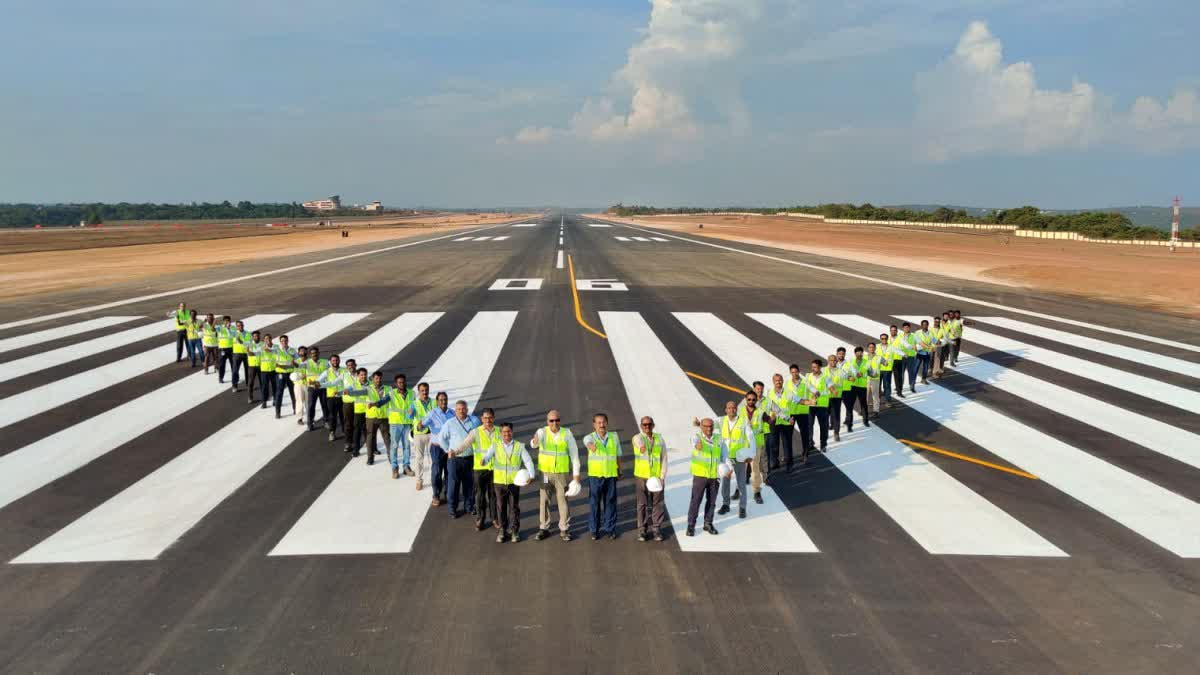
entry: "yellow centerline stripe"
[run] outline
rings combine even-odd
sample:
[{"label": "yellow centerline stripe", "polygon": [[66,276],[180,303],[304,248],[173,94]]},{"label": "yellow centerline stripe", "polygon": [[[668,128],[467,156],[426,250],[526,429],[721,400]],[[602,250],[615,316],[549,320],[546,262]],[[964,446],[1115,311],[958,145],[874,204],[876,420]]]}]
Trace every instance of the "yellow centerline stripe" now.
[{"label": "yellow centerline stripe", "polygon": [[926,450],[971,463],[1033,480],[1039,480],[1036,476],[1027,472],[978,459],[925,444],[903,439],[897,439],[901,442],[915,449]]}]

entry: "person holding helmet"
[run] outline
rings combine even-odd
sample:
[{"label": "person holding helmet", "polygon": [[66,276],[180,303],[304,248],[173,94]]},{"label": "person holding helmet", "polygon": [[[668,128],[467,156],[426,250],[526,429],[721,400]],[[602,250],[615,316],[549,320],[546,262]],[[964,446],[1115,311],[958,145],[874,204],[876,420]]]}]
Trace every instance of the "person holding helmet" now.
[{"label": "person holding helmet", "polygon": [[500,442],[501,430],[494,425],[495,413],[492,408],[484,408],[481,414],[482,425],[470,430],[463,441],[453,449],[455,454],[465,451],[468,447],[472,449],[475,516],[475,526],[477,531],[482,531],[490,525],[499,529],[500,523],[494,496],[493,481],[494,468],[491,460],[484,457]]},{"label": "person holding helmet", "polygon": [[519,494],[520,488],[528,484],[535,470],[532,458],[523,444],[515,440],[512,423],[505,422],[500,425],[499,442],[493,444],[483,453],[482,462],[491,465],[492,469],[495,501],[495,510],[498,518],[500,531],[496,538],[496,543],[504,543],[506,536],[513,544],[520,540],[520,525]]},{"label": "person holding helmet", "polygon": [[[666,463],[664,459],[665,445],[661,435],[653,431],[655,425],[652,417],[644,416],[639,421],[641,432],[633,438],[634,466],[636,501],[636,522],[639,533],[638,541],[645,542],[652,536],[654,540],[660,542],[664,540],[662,532],[666,520],[665,513],[663,484],[665,480]],[[650,517],[646,517],[648,504],[650,509]]]},{"label": "person holding helmet", "polygon": [[547,538],[550,533],[550,499],[555,498],[559,517],[558,521],[561,539],[565,542],[572,540],[569,531],[570,518],[568,500],[568,470],[572,491],[578,491],[580,471],[577,442],[570,430],[561,427],[561,417],[558,410],[550,410],[547,415],[547,426],[538,430],[530,442],[530,447],[538,449],[538,469],[543,474],[539,494],[539,529],[535,537],[539,541]]},{"label": "person holding helmet", "polygon": [[608,416],[604,413],[595,413],[593,417],[593,432],[584,437],[584,444],[588,451],[589,505],[589,529],[593,542],[606,535],[613,541],[619,537],[616,531],[617,513],[617,483],[621,476],[619,458],[621,454],[619,438],[616,433],[608,432]]},{"label": "person holding helmet", "polygon": [[[757,449],[756,432],[744,414],[739,414],[736,402],[728,401],[725,405],[726,415],[721,418],[719,433],[720,441],[724,447],[726,455],[733,463],[733,472],[736,476],[737,489],[739,504],[739,518],[746,518],[748,495],[746,483],[748,464],[753,462]],[[730,511],[730,474],[721,479],[721,488],[722,505],[717,513],[724,515]],[[755,395],[751,390],[750,395]]]},{"label": "person holding helmet", "polygon": [[693,421],[694,425],[699,426],[700,432],[692,437],[691,472],[693,477],[691,498],[688,512],[686,536],[695,536],[695,527],[702,499],[705,503],[703,530],[716,536],[717,531],[713,524],[719,478],[727,476],[731,470],[728,464],[729,458],[725,447],[719,437],[714,436],[715,423],[711,417]]}]

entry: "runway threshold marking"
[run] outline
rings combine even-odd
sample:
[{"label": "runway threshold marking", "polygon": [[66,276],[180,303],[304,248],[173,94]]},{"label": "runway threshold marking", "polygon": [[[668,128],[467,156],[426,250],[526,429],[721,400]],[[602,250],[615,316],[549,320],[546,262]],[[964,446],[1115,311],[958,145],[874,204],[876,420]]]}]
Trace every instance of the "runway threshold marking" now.
[{"label": "runway threshold marking", "polygon": [[[445,511],[430,508],[430,490],[415,491],[415,478],[392,480],[389,475],[390,464],[385,455],[369,467],[363,459],[352,459],[270,552],[271,556],[297,555],[368,554],[408,553],[411,549],[426,515]],[[478,312],[422,377],[413,379],[429,382],[431,392],[446,391],[452,408],[456,400],[465,400],[470,411],[475,409],[517,318],[517,311]],[[380,519],[362,517],[378,510],[381,504],[387,504],[386,516]],[[422,477],[428,486],[430,462],[426,462]],[[388,344],[388,350],[398,354],[404,345]]]},{"label": "runway threshold marking", "polygon": [[650,234],[657,234],[678,240],[769,260],[822,272],[835,274],[888,286],[909,290],[986,307],[1005,310],[1020,314],[1155,343],[1184,350],[1200,353],[1200,346],[1190,344],[1126,330],[1118,329],[982,300],[947,292],[926,288],[785,258],[706,241],[693,239],[657,230],[652,230],[623,223],[615,223],[626,228]]},{"label": "runway threshold marking", "polygon": [[[1116,521],[1145,538],[1182,557],[1200,557],[1200,505],[1195,502],[976,401],[967,398],[938,384],[932,384],[900,401],[957,434],[1012,464],[1035,475],[1043,482]],[[784,314],[752,314],[747,315],[816,354],[845,341]]]}]

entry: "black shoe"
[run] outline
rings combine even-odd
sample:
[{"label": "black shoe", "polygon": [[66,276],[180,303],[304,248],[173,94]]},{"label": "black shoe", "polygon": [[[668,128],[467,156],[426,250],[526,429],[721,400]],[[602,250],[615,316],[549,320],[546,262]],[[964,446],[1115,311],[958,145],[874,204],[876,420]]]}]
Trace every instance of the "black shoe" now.
[{"label": "black shoe", "polygon": [[689,527],[686,531],[686,536],[690,537],[694,537],[695,535],[695,531],[694,527]]},{"label": "black shoe", "polygon": [[703,528],[704,531],[710,533],[708,534],[717,535],[718,533],[715,527],[711,524],[706,524]]},{"label": "black shoe", "polygon": [[549,536],[549,530],[538,530],[535,536],[535,540],[541,541],[545,539]]},{"label": "black shoe", "polygon": [[739,516],[737,516],[741,519],[745,519],[747,516],[747,512],[745,508],[740,508],[739,511]]},{"label": "black shoe", "polygon": [[653,540],[657,542],[663,542],[665,539],[663,535],[659,532],[655,532],[653,536]]},{"label": "black shoe", "polygon": [[717,514],[719,515],[723,515],[728,513],[730,509],[728,504],[724,504],[718,509]]},{"label": "black shoe", "polygon": [[637,538],[637,541],[641,542],[645,542],[649,539],[648,538],[645,532],[640,532]]},{"label": "black shoe", "polygon": [[764,503],[762,498],[761,493],[755,493],[754,495],[754,499],[755,503],[759,504],[763,504]]}]

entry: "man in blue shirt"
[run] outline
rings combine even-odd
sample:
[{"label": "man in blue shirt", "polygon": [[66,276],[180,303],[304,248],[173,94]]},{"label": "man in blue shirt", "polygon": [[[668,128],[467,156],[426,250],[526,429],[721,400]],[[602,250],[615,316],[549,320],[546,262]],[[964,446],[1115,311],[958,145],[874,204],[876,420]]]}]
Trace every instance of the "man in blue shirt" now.
[{"label": "man in blue shirt", "polygon": [[468,511],[473,514],[475,510],[473,483],[473,448],[465,442],[472,429],[480,426],[480,418],[468,414],[467,402],[461,400],[456,402],[454,416],[444,422],[440,431],[435,434],[435,441],[447,454],[447,465],[449,510],[452,520],[457,518],[462,514],[458,509],[460,497],[465,499]]},{"label": "man in blue shirt", "polygon": [[429,444],[429,452],[431,467],[431,477],[434,494],[432,500],[432,505],[436,507],[441,505],[445,498],[446,458],[444,447],[440,446],[438,438],[445,422],[453,416],[448,409],[448,397],[446,392],[438,392],[435,397],[436,405],[425,417],[417,422],[417,431],[428,429],[432,438]]}]

